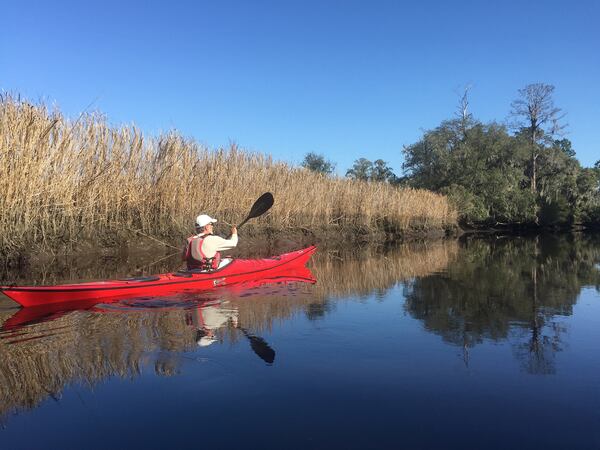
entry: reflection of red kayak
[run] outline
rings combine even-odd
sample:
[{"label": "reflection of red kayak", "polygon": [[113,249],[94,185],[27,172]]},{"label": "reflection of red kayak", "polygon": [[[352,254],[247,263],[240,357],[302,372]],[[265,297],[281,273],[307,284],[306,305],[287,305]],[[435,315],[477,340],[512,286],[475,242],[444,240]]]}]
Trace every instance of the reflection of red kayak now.
[{"label": "reflection of red kayak", "polygon": [[[145,311],[194,309],[222,302],[223,291],[212,291],[186,292],[157,297],[125,297],[84,300],[65,303],[54,303],[22,308],[2,324],[0,332],[15,330],[33,324],[52,321],[74,311],[91,311],[101,313],[128,313],[141,310]],[[278,271],[276,275],[258,280],[245,281],[224,287],[227,293],[240,297],[248,297],[254,295],[260,295],[261,291],[256,289],[266,285],[285,283],[307,283],[314,284],[316,281],[309,269],[303,266],[287,266],[286,270]]]},{"label": "reflection of red kayak", "polygon": [[179,292],[205,290],[236,283],[277,278],[278,273],[287,272],[295,267],[302,268],[316,250],[316,247],[312,246],[305,249],[280,255],[272,258],[248,260],[236,259],[224,267],[210,273],[189,271],[163,274],[154,276],[127,279],[52,286],[0,286],[0,291],[24,307],[63,304],[71,302],[90,302],[104,300],[108,298],[118,299],[131,297],[148,296],[154,297]]}]

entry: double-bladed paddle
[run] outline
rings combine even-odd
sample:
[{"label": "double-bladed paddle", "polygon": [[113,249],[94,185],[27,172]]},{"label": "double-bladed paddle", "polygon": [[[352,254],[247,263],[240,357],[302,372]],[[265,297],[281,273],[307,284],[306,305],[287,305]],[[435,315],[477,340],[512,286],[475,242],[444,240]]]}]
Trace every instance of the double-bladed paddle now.
[{"label": "double-bladed paddle", "polygon": [[[253,335],[243,328],[238,328],[250,342],[250,346],[257,356],[258,356],[269,365],[273,363],[275,358],[275,352],[266,342],[263,338]],[[245,224],[249,220],[261,216],[271,208],[274,202],[274,196],[268,192],[259,197],[252,206],[248,216],[236,227],[239,228]]]}]

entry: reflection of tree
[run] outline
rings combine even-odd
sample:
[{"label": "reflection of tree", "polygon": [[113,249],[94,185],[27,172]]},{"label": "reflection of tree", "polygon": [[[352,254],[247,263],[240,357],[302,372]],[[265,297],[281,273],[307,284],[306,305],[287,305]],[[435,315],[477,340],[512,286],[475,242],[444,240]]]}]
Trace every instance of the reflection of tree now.
[{"label": "reflection of tree", "polygon": [[[515,353],[527,371],[534,373],[552,373],[554,354],[561,349],[561,336],[565,330],[558,317],[572,314],[572,310],[582,286],[600,284],[600,272],[594,267],[600,259],[600,240],[593,236],[541,237],[516,239],[466,240],[463,253],[454,264],[450,265],[446,274],[415,279],[406,289],[406,308],[411,315],[423,321],[427,329],[440,334],[447,341],[464,348],[467,356],[468,349],[485,339],[498,340],[517,337]],[[528,330],[526,341],[520,331]]]},{"label": "reflection of tree", "polygon": [[545,327],[541,328],[532,325],[530,332],[520,336],[514,348],[514,354],[521,363],[522,368],[528,373],[537,374],[551,374],[555,372],[554,361],[556,353],[562,350],[561,335],[566,332],[566,327],[562,324],[555,321],[550,321]]}]

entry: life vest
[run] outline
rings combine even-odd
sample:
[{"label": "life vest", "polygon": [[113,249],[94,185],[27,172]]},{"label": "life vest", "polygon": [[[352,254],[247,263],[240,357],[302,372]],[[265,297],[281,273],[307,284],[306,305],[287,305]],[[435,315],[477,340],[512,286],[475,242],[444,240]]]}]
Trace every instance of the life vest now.
[{"label": "life vest", "polygon": [[210,271],[215,270],[218,268],[221,258],[220,252],[218,252],[212,257],[207,257],[202,250],[202,245],[205,238],[211,235],[196,235],[188,238],[187,241],[188,242],[185,255],[185,259],[188,269],[198,269]]}]

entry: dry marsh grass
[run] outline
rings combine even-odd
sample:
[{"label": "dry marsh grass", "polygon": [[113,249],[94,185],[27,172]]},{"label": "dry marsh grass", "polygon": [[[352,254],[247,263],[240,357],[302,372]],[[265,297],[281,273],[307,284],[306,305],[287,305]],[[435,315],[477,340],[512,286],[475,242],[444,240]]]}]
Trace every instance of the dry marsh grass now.
[{"label": "dry marsh grass", "polygon": [[83,114],[76,120],[67,120],[58,110],[51,110],[44,104],[31,104],[9,94],[0,98],[0,251],[5,255],[14,254],[31,245],[49,248],[93,238],[97,242],[108,244],[135,233],[158,237],[171,236],[179,238],[189,232],[195,216],[201,212],[208,212],[231,223],[243,219],[253,201],[265,191],[272,191],[277,201],[271,212],[249,226],[266,225],[274,230],[323,229],[356,230],[402,232],[411,228],[434,229],[456,224],[456,215],[445,197],[423,190],[401,189],[383,183],[370,183],[323,176],[273,160],[262,154],[246,152],[233,145],[226,149],[210,150],[174,132],[155,137],[145,137],[136,126],[113,127],[98,113]]}]

